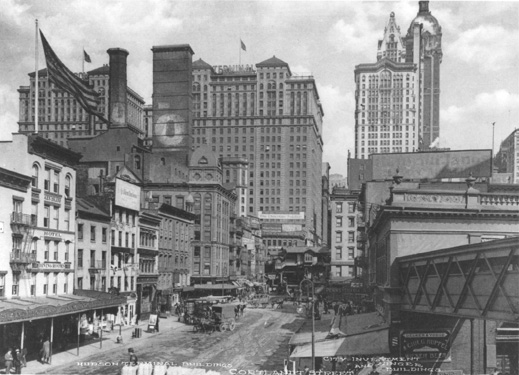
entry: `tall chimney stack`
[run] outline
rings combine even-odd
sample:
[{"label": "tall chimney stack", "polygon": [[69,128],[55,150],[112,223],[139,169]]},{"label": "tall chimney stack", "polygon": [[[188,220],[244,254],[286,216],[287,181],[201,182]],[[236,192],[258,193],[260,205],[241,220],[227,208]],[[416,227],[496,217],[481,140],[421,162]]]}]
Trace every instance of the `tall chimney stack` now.
[{"label": "tall chimney stack", "polygon": [[109,111],[108,118],[111,127],[127,127],[127,57],[129,53],[127,50],[119,48],[112,48],[107,50],[109,57]]},{"label": "tall chimney stack", "polygon": [[192,77],[192,57],[194,53],[189,44],[157,46],[152,47],[153,58],[153,152],[178,152],[178,159],[188,164],[191,151],[192,138],[190,129],[191,125]]}]

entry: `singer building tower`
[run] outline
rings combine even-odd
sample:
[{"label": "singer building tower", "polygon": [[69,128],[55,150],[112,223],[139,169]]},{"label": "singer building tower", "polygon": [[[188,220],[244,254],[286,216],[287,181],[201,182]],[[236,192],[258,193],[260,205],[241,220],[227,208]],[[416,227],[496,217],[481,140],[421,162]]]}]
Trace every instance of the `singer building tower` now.
[{"label": "singer building tower", "polygon": [[412,152],[432,149],[439,144],[440,65],[442,60],[441,37],[441,27],[435,17],[430,14],[428,1],[420,1],[418,13],[409,26],[406,35],[402,35],[400,28],[396,23],[395,14],[391,13],[382,39],[378,43],[377,62],[357,65],[354,72],[356,88],[355,134],[355,158],[363,159],[374,153]]}]

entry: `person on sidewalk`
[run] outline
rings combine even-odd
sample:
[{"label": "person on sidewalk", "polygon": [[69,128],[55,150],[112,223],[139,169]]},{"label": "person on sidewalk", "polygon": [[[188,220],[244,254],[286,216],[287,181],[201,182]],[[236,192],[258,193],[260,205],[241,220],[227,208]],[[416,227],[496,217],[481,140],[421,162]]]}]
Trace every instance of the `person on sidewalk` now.
[{"label": "person on sidewalk", "polygon": [[159,327],[160,315],[157,311],[157,315],[155,327],[156,332],[159,332]]},{"label": "person on sidewalk", "polygon": [[44,340],[42,350],[42,356],[41,360],[42,364],[49,363],[50,355],[50,342],[48,338],[46,337]]},{"label": "person on sidewalk", "polygon": [[129,348],[128,350],[129,356],[129,361],[131,366],[137,366],[138,364],[138,359],[135,353],[133,348]]},{"label": "person on sidewalk", "polygon": [[11,369],[13,366],[13,359],[12,348],[9,347],[4,357],[5,361],[6,369],[6,374],[10,374]]},{"label": "person on sidewalk", "polygon": [[22,365],[21,360],[21,356],[20,349],[17,348],[13,356],[13,365],[15,370],[15,374],[21,374],[21,369]]},{"label": "person on sidewalk", "polygon": [[27,367],[26,357],[27,353],[27,348],[25,347],[21,349],[21,359],[22,367]]}]

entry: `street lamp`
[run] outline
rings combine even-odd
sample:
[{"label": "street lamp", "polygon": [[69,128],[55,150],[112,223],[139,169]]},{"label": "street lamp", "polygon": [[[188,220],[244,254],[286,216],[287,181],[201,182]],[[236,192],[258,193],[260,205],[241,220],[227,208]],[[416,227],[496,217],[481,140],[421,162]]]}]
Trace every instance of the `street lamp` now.
[{"label": "street lamp", "polygon": [[312,333],[311,337],[312,359],[312,370],[315,371],[315,310],[314,306],[315,302],[315,294],[314,283],[309,279],[303,279],[300,283],[299,290],[300,288],[301,296],[302,294],[302,286],[305,281],[310,283],[312,288],[312,301],[311,305],[312,313]]}]

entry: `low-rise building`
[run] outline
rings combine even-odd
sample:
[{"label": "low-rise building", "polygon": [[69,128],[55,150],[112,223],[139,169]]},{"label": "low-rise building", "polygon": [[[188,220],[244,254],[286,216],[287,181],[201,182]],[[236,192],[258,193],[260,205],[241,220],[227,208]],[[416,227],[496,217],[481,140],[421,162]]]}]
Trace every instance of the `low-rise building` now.
[{"label": "low-rise building", "polygon": [[62,351],[66,342],[78,342],[77,319],[80,312],[86,319],[106,313],[116,313],[119,305],[124,304],[125,299],[108,293],[81,290],[74,286],[74,274],[76,267],[76,251],[78,244],[76,233],[76,172],[75,167],[82,156],[36,135],[13,134],[13,141],[0,142],[0,216],[0,246],[12,250],[0,253],[0,352],[6,352],[7,348],[15,346],[28,349],[28,360],[36,359],[41,348],[41,339],[48,338],[53,345],[53,353]]},{"label": "low-rise building", "polygon": [[76,255],[75,286],[79,289],[85,289],[101,291],[105,292],[108,291],[108,283],[111,271],[108,259],[111,259],[110,238],[110,225],[111,217],[105,210],[86,198],[77,198],[77,247]]}]

